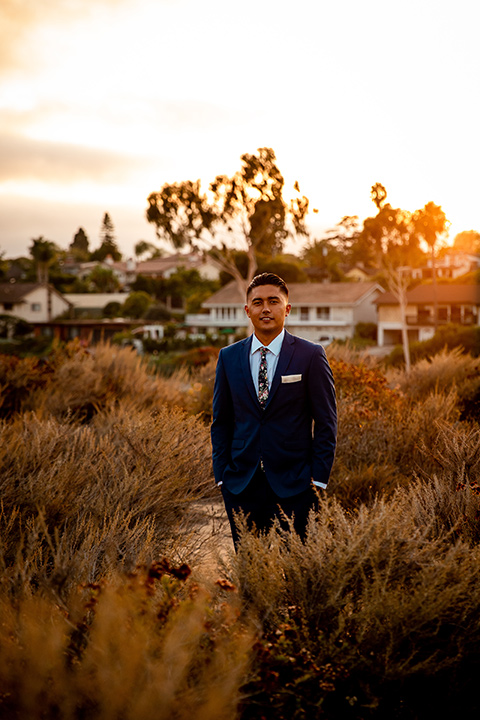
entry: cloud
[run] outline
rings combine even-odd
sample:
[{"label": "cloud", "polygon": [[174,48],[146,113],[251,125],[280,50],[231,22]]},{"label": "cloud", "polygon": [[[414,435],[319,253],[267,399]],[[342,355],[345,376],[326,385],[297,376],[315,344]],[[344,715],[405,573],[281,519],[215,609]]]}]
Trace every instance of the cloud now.
[{"label": "cloud", "polygon": [[131,2],[130,0],[50,0],[43,2],[37,0],[2,0],[1,7],[0,38],[0,74],[4,74],[16,68],[32,67],[32,44],[36,31],[42,27],[53,24],[58,25],[74,21],[96,11],[100,7],[115,7]]},{"label": "cloud", "polygon": [[119,181],[141,167],[142,160],[117,153],[63,143],[46,142],[7,134],[0,134],[0,155],[2,159],[0,166],[0,182],[24,180],[34,180],[54,183],[58,182],[69,183],[85,180],[97,182]]},{"label": "cloud", "polygon": [[134,244],[142,238],[155,244],[156,240],[154,229],[145,219],[146,201],[131,204],[108,202],[99,197],[97,202],[60,202],[56,199],[49,200],[12,195],[4,198],[0,195],[0,253],[10,258],[28,254],[32,239],[41,235],[54,242],[61,248],[66,249],[79,227],[83,227],[89,237],[92,250],[100,245],[99,237],[101,224],[104,213],[108,212],[114,224],[116,239],[121,250],[127,258],[133,254]]}]

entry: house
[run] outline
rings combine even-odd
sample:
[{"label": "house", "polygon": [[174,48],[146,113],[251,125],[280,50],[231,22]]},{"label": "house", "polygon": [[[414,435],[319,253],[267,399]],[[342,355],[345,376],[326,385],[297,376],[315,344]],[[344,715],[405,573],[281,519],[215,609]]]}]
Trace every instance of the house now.
[{"label": "house", "polygon": [[111,270],[117,279],[120,287],[123,291],[128,291],[139,275],[155,279],[168,278],[181,268],[197,270],[202,278],[210,280],[218,280],[220,271],[218,265],[206,255],[199,253],[179,253],[169,256],[154,258],[146,261],[138,262],[131,258],[125,261],[115,261],[109,256],[102,261],[91,261],[78,263],[70,259],[64,263],[63,270],[77,277],[82,280],[86,280],[92,271],[97,267]]},{"label": "house", "polygon": [[123,318],[101,319],[80,319],[60,319],[39,323],[35,323],[34,332],[36,337],[43,337],[52,338],[64,342],[68,342],[77,339],[85,346],[94,345],[98,343],[107,342],[120,333],[126,333],[131,332],[141,325],[141,321]]},{"label": "house", "polygon": [[72,308],[72,317],[80,318],[81,317],[101,317],[106,306],[110,303],[114,302],[122,305],[128,296],[126,293],[66,293],[64,296],[69,302]]},{"label": "house", "polygon": [[[378,284],[371,282],[355,282],[353,283],[291,283],[289,287],[292,309],[284,324],[290,332],[306,339],[318,342],[323,337],[345,339],[353,336],[356,324],[360,322],[376,322],[377,314],[375,300],[384,290]],[[186,316],[185,323],[192,332],[218,334],[244,334],[248,328],[248,319],[244,311],[245,300],[236,283],[232,281],[210,297],[202,305],[205,313]]]},{"label": "house", "polygon": [[155,258],[137,263],[136,268],[136,274],[153,278],[168,278],[181,268],[188,270],[195,269],[203,279],[214,280],[218,280],[220,270],[213,260],[201,253],[192,253],[184,254],[179,253],[170,256]]},{"label": "house", "polygon": [[0,283],[0,314],[12,315],[33,324],[40,322],[47,322],[71,309],[71,304],[63,295],[50,285],[42,283],[28,283],[10,282],[8,283]]},{"label": "house", "polygon": [[[461,252],[450,250],[435,261],[435,273],[437,278],[442,279],[455,279],[480,268],[480,256],[470,253]],[[432,259],[429,258],[425,266],[415,268],[411,270],[411,276],[413,279],[426,280],[431,279],[433,275],[433,266]]]},{"label": "house", "polygon": [[119,287],[127,291],[131,285],[135,280],[137,276],[136,263],[132,258],[125,261],[114,261],[110,255],[102,261],[91,261],[78,263],[72,262],[66,262],[63,266],[64,271],[76,276],[81,280],[85,281],[93,270],[98,267],[111,271],[118,281]]},{"label": "house", "polygon": [[[437,325],[452,323],[465,326],[478,325],[480,321],[480,284],[437,284],[425,284],[418,286],[407,293],[407,304],[406,317],[409,341],[422,341],[430,339],[435,331],[435,307],[437,307]],[[378,346],[398,344],[401,342],[401,331],[402,327],[400,309],[398,302],[392,293],[386,292],[377,298],[375,302],[378,308]]]}]

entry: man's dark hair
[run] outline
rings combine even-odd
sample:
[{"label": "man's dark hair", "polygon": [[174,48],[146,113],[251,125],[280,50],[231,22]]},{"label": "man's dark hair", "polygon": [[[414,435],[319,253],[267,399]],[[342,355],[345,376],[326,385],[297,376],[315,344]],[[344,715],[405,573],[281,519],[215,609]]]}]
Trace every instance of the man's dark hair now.
[{"label": "man's dark hair", "polygon": [[247,300],[251,291],[256,287],[266,285],[272,285],[277,286],[280,290],[286,297],[288,299],[289,295],[289,291],[287,286],[284,280],[277,275],[273,273],[269,272],[265,272],[258,275],[253,278],[247,289],[246,294]]}]

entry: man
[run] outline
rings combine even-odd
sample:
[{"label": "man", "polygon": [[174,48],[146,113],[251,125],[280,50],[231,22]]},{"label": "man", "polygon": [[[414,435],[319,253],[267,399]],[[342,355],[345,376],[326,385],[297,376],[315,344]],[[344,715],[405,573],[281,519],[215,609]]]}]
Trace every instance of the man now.
[{"label": "man", "polygon": [[274,273],[264,273],[255,277],[247,289],[245,310],[253,325],[254,335],[221,350],[218,358],[213,399],[213,420],[211,428],[213,466],[216,484],[221,488],[236,549],[239,539],[235,518],[236,513],[243,512],[247,518],[248,527],[267,532],[276,516],[281,522],[283,514],[293,520],[295,530],[304,540],[309,511],[317,506],[317,492],[314,486],[326,488],[335,453],[337,420],[333,377],[323,348],[286,332],[283,326],[291,308],[286,283]]}]

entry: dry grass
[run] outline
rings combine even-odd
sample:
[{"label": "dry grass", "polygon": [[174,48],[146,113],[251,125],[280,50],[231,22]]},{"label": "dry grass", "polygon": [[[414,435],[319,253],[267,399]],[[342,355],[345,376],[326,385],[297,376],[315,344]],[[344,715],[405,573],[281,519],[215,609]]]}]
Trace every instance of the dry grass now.
[{"label": "dry grass", "polygon": [[194,502],[209,495],[212,489],[208,430],[202,422],[178,409],[132,412],[121,406],[98,414],[88,426],[53,418],[43,419],[34,414],[26,414],[0,426],[0,492],[2,499],[2,521],[11,528],[2,540],[2,554],[6,568],[21,551],[32,582],[62,575],[67,588],[80,581],[90,581],[117,567],[130,567],[140,560],[152,559],[166,553],[173,557],[193,550],[196,543]]},{"label": "dry grass", "polygon": [[[337,382],[340,424],[338,451],[329,491],[320,495],[320,512],[311,521],[307,543],[277,529],[261,538],[245,533],[239,554],[223,552],[223,582],[215,585],[215,564],[209,559],[209,579],[201,567],[212,532],[199,525],[199,516],[214,504],[208,425],[214,368],[210,363],[193,377],[181,373],[168,380],[153,376],[133,352],[102,347],[91,355],[74,346],[58,351],[47,367],[33,363],[0,363],[3,420],[0,425],[0,716],[9,720],[188,718],[259,720],[402,718],[410,720],[450,714],[474,718],[480,711],[476,688],[480,661],[480,429],[473,419],[462,421],[462,399],[474,393],[479,373],[474,361],[451,352],[386,377],[375,363],[349,350],[332,351],[331,362]],[[167,555],[177,566],[187,561],[194,569],[194,577],[162,560]]]},{"label": "dry grass", "polygon": [[238,603],[233,597],[227,605],[222,601],[226,594],[218,585],[206,590],[177,579],[157,565],[136,572],[127,577],[115,575],[107,582],[77,590],[66,609],[38,595],[21,599],[15,606],[1,598],[0,653],[1,718],[27,718],[31,720],[58,717],[65,719],[88,718],[133,720],[168,719],[230,720],[235,714],[239,699],[239,686],[248,666],[253,636],[239,621]]}]

